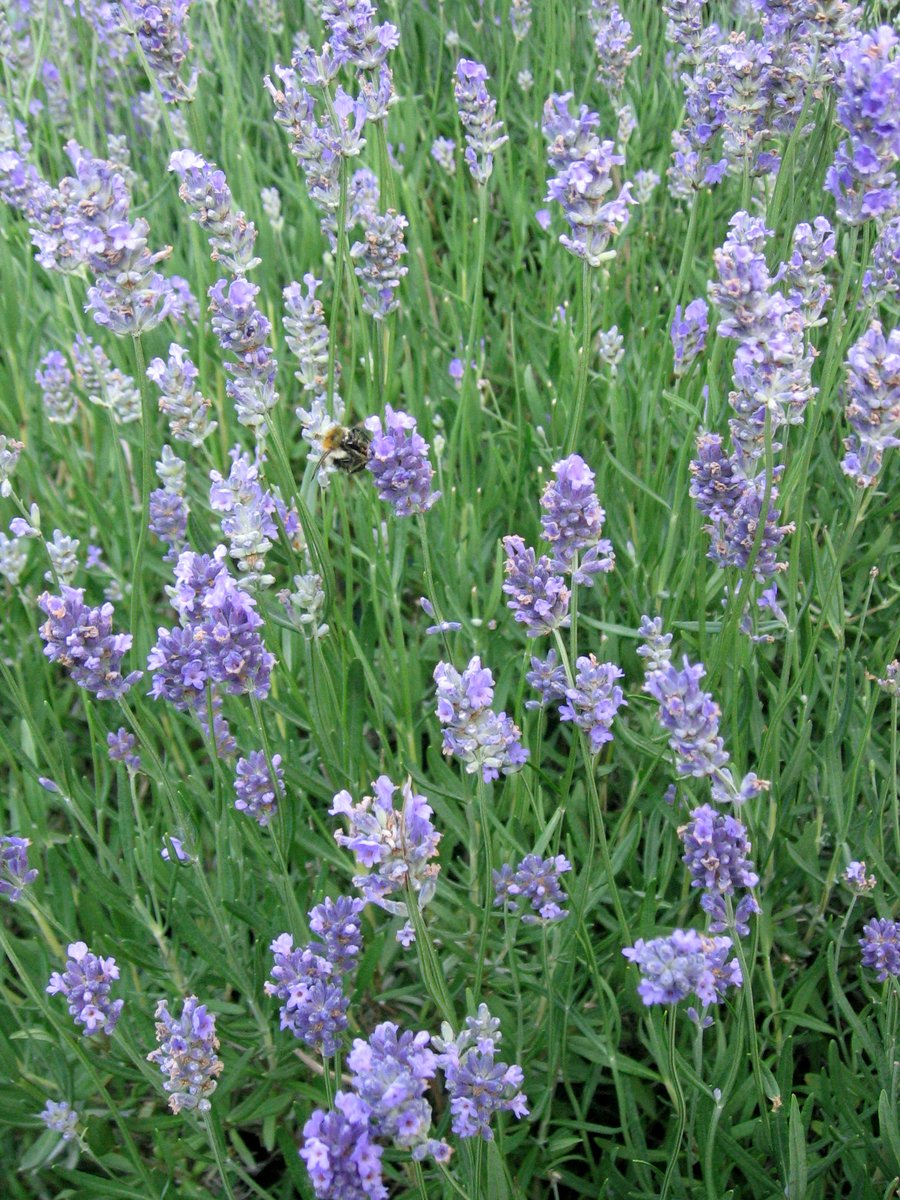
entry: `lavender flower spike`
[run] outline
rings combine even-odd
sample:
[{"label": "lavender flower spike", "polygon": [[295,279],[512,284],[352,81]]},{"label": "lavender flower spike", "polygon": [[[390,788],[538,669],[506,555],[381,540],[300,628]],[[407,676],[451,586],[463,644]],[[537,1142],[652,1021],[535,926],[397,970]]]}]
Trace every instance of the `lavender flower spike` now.
[{"label": "lavender flower spike", "polygon": [[292,936],[284,932],[269,945],[273,955],[272,981],[264,985],[265,992],[284,1001],[280,1014],[282,1030],[287,1030],[322,1055],[331,1056],[339,1049],[342,1036],[348,1025],[347,1012],[349,1001],[343,992],[341,976],[327,959],[318,954],[312,946],[294,949]]},{"label": "lavender flower spike", "polygon": [[447,1144],[429,1137],[432,1119],[431,1107],[424,1094],[437,1070],[436,1056],[428,1047],[430,1035],[426,1032],[401,1031],[393,1022],[384,1022],[376,1027],[368,1041],[356,1038],[346,1063],[353,1074],[353,1086],[360,1099],[369,1106],[371,1121],[377,1136],[391,1140],[398,1148],[410,1151],[414,1162],[431,1156],[443,1163],[449,1159],[451,1151]]},{"label": "lavender flower spike", "polygon": [[891,977],[900,977],[900,923],[884,918],[871,920],[864,928],[864,936],[859,941],[862,951],[861,960],[863,966],[878,970],[877,979],[882,982]]},{"label": "lavender flower spike", "polygon": [[122,659],[133,643],[131,634],[114,634],[112,623],[114,609],[110,602],[95,608],[89,608],[83,604],[83,590],[63,586],[61,595],[55,596],[45,591],[38,599],[38,604],[48,617],[40,629],[40,635],[46,644],[44,652],[51,662],[58,662],[68,669],[73,680],[77,685],[95,694],[98,699],[120,699],[143,674],[139,670],[123,676],[120,669]]},{"label": "lavender flower spike", "polygon": [[6,895],[11,903],[16,903],[21,897],[23,890],[37,878],[38,870],[28,868],[27,851],[31,843],[29,839],[12,836],[0,836],[0,895]]},{"label": "lavender flower spike", "polygon": [[571,863],[561,854],[552,859],[542,860],[539,855],[531,854],[526,856],[514,869],[508,863],[493,872],[493,883],[495,894],[495,906],[506,906],[521,914],[525,910],[524,900],[528,901],[533,911],[522,916],[523,924],[533,924],[562,920],[568,916],[568,911],[562,907],[568,899],[559,882],[560,875],[571,870]]},{"label": "lavender flower spike", "polygon": [[540,636],[569,624],[568,609],[570,593],[561,576],[551,573],[552,564],[546,556],[536,559],[535,551],[525,546],[523,539],[517,536],[507,536],[502,540],[507,556],[505,567],[507,578],[502,590],[512,598],[506,604],[514,613],[516,621],[525,625],[528,636]]},{"label": "lavender flower spike", "polygon": [[369,874],[354,876],[354,883],[368,900],[396,915],[409,916],[406,901],[388,898],[398,893],[404,894],[409,887],[418,898],[418,905],[421,910],[433,897],[440,867],[429,861],[437,855],[441,834],[435,830],[431,820],[432,810],[423,796],[414,792],[411,779],[407,779],[401,789],[402,807],[394,808],[394,796],[399,787],[383,774],[372,783],[373,795],[365,797],[355,806],[350,794],[343,790],[334,796],[330,814],[348,817],[349,832],[335,831],[335,840],[353,852],[359,865],[367,869]]},{"label": "lavender flower spike", "polygon": [[480,1137],[491,1142],[495,1136],[489,1124],[496,1112],[510,1111],[519,1119],[528,1114],[527,1099],[521,1088],[524,1076],[520,1067],[496,1061],[501,1040],[498,1021],[492,1017],[485,1004],[481,1004],[476,1015],[466,1017],[466,1026],[455,1038],[449,1024],[442,1024],[442,1036],[433,1038],[432,1043],[439,1052],[437,1064],[444,1071],[446,1087],[451,1097],[451,1126],[460,1138]]},{"label": "lavender flower spike", "polygon": [[375,1143],[369,1106],[354,1093],[338,1091],[335,1096],[333,1111],[316,1109],[306,1123],[303,1131],[304,1143],[299,1152],[307,1168],[316,1197],[326,1200],[386,1200],[389,1193],[382,1182],[381,1169],[382,1148]]},{"label": "lavender flower spike", "polygon": [[164,101],[169,104],[193,100],[199,69],[194,67],[188,79],[184,79],[182,73],[184,64],[191,49],[191,44],[184,29],[192,0],[168,0],[164,5],[152,0],[122,0],[122,9],[129,20],[150,68],[155,77]]},{"label": "lavender flower spike", "polygon": [[434,472],[428,459],[428,445],[418,432],[414,418],[387,405],[385,409],[384,424],[377,416],[366,419],[365,426],[372,436],[367,468],[373,476],[379,497],[390,504],[398,516],[409,516],[427,511],[440,496],[440,492],[432,492],[431,485]]},{"label": "lavender flower spike", "polygon": [[84,1026],[84,1037],[101,1032],[112,1034],[123,1008],[124,1000],[109,1001],[110,985],[119,978],[119,971],[114,958],[102,958],[92,953],[84,942],[75,942],[68,945],[66,967],[64,973],[54,972],[45,990],[49,995],[63,993],[76,1024]]},{"label": "lavender flower spike", "polygon": [[391,312],[398,310],[400,302],[395,295],[401,280],[409,271],[400,261],[408,252],[404,240],[404,231],[408,225],[406,218],[392,209],[384,214],[367,213],[364,222],[364,240],[353,244],[350,253],[352,258],[360,263],[354,271],[360,277],[363,296],[363,309],[377,321],[383,321]]},{"label": "lavender flower spike", "polygon": [[276,779],[271,776],[264,751],[253,751],[247,758],[239,758],[236,767],[235,791],[237,796],[235,807],[238,811],[245,812],[257,821],[260,827],[265,828],[277,813],[276,792],[279,796],[284,797],[283,771],[281,767],[282,755],[276,754],[271,757]]},{"label": "lavender flower spike", "polygon": [[437,700],[437,716],[443,727],[443,754],[457,757],[464,763],[469,774],[481,771],[485,783],[497,779],[500,773],[509,774],[518,770],[528,760],[529,752],[520,744],[521,731],[504,712],[496,714],[491,707],[494,689],[491,671],[482,667],[480,657],[474,656],[461,676],[450,663],[440,662],[434,672]]},{"label": "lavender flower spike", "polygon": [[257,232],[253,223],[248,222],[244,213],[234,208],[233,198],[224,172],[189,148],[171,153],[168,169],[180,178],[179,196],[193,211],[190,216],[207,232],[214,262],[222,262],[227,269],[237,275],[243,275],[262,261],[252,255]]},{"label": "lavender flower spike", "polygon": [[162,1086],[169,1095],[169,1108],[176,1114],[185,1109],[206,1113],[211,1107],[209,1098],[217,1087],[217,1077],[224,1067],[216,1054],[219,1044],[215,1031],[215,1016],[208,1013],[205,1005],[199,1005],[196,995],[184,999],[181,1017],[176,1021],[169,1012],[166,999],[160,1000],[156,1010],[156,1035],[159,1047],[147,1055],[147,1060],[158,1064],[163,1075],[168,1077]]},{"label": "lavender flower spike", "polygon": [[579,455],[573,454],[553,465],[555,479],[547,485],[541,498],[542,516],[542,537],[551,545],[553,570],[561,574],[572,573],[572,583],[591,587],[594,574],[611,572],[616,562],[611,541],[601,536],[605,515],[594,490],[594,473]]},{"label": "lavender flower spike", "polygon": [[485,185],[492,174],[494,153],[509,139],[502,133],[503,123],[496,119],[496,102],[489,94],[485,86],[488,76],[486,69],[483,65],[468,59],[462,59],[457,63],[456,72],[455,95],[460,119],[465,131],[467,145],[465,160],[476,183]]},{"label": "lavender flower spike", "polygon": [[560,716],[563,721],[572,721],[588,735],[592,754],[598,753],[604,744],[612,740],[611,725],[619,708],[627,704],[622,690],[615,681],[623,677],[623,671],[613,663],[599,663],[594,655],[578,657],[574,686],[566,688],[565,695],[567,703],[560,707]]},{"label": "lavender flower spike", "polygon": [[649,941],[640,938],[633,947],[623,949],[623,955],[638,966],[641,974],[638,992],[645,1005],[676,1003],[692,993],[696,994],[704,1005],[721,1002],[729,986],[740,987],[743,981],[737,958],[726,961],[733,944],[729,937],[708,938],[692,930],[676,930],[671,935]]},{"label": "lavender flower spike", "polygon": [[42,1112],[37,1115],[43,1121],[47,1129],[60,1135],[63,1142],[68,1142],[76,1137],[79,1114],[65,1101],[58,1102],[48,1099]]},{"label": "lavender flower spike", "polygon": [[630,190],[632,184],[625,182],[612,200],[605,199],[613,187],[613,169],[624,165],[625,157],[616,153],[612,142],[607,140],[593,145],[582,158],[571,162],[549,181],[547,200],[558,200],[571,229],[571,236],[561,235],[560,244],[592,267],[597,267],[615,256],[615,251],[609,248],[610,241],[624,230],[630,219],[629,206],[635,203]]},{"label": "lavender flower spike", "polygon": [[847,365],[848,373],[846,415],[855,433],[844,442],[847,453],[841,463],[842,470],[859,488],[876,486],[881,468],[885,449],[900,447],[900,329],[895,329],[885,338],[879,322],[873,321],[869,328],[848,352]]}]

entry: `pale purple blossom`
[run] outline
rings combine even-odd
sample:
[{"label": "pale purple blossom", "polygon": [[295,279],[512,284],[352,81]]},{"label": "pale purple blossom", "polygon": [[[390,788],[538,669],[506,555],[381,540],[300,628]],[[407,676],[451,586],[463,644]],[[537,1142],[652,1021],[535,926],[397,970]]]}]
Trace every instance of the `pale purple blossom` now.
[{"label": "pale purple blossom", "polygon": [[30,840],[12,835],[0,836],[0,895],[5,895],[12,904],[19,901],[25,888],[35,881],[39,871],[28,866],[28,849],[31,844]]},{"label": "pale purple blossom", "polygon": [[497,713],[492,708],[494,686],[491,671],[482,667],[480,656],[473,656],[462,675],[450,663],[440,662],[434,672],[437,701],[437,716],[443,727],[443,754],[460,758],[465,765],[466,773],[473,774],[480,771],[485,782],[497,779],[500,773],[509,774],[519,770],[529,758],[529,752],[520,744],[521,732],[505,712]]},{"label": "pale purple blossom", "polygon": [[641,974],[638,990],[644,1005],[676,1003],[694,993],[704,1005],[720,1003],[729,987],[741,987],[743,979],[737,958],[727,959],[733,945],[730,937],[706,937],[693,930],[676,929],[671,935],[650,940],[638,939],[634,946],[623,949],[623,955],[638,966]]},{"label": "pale purple blossom", "polygon": [[209,1013],[205,1005],[199,1004],[196,995],[184,999],[181,1017],[176,1020],[170,1013],[165,998],[158,1003],[155,1014],[158,1048],[147,1055],[147,1060],[156,1063],[165,1077],[163,1088],[169,1095],[169,1108],[176,1114],[184,1110],[194,1110],[202,1114],[211,1110],[210,1098],[217,1086],[217,1077],[225,1066],[216,1054],[219,1044],[215,1029],[215,1016]]},{"label": "pale purple blossom", "polygon": [[119,971],[114,958],[102,958],[92,953],[83,941],[68,944],[66,965],[63,973],[54,971],[45,990],[49,995],[62,994],[68,1003],[68,1009],[76,1024],[84,1027],[84,1037],[101,1032],[112,1035],[125,1002],[121,999],[112,1001],[109,994],[113,983],[119,979]]}]

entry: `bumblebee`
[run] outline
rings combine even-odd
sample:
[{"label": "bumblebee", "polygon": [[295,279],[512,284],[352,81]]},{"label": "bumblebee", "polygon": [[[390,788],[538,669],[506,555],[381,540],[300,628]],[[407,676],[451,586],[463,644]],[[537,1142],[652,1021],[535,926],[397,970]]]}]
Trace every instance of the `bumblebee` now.
[{"label": "bumblebee", "polygon": [[362,427],[347,428],[336,424],[326,431],[321,440],[323,453],[317,466],[317,471],[327,460],[337,469],[351,475],[355,474],[363,470],[368,462],[370,453],[370,434]]}]

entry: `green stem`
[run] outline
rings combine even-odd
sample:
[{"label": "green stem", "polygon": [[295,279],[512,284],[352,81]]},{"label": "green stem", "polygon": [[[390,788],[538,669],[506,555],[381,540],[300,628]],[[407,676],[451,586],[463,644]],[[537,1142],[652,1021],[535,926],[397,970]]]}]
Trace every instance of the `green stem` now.
[{"label": "green stem", "polygon": [[407,910],[415,931],[417,954],[426,987],[441,1016],[456,1032],[457,1028],[454,1006],[446,985],[443,971],[437,960],[437,956],[418,903],[418,897],[408,881],[407,894]]},{"label": "green stem", "polygon": [[586,403],[589,366],[591,355],[592,301],[591,268],[586,259],[583,263],[581,285],[581,355],[578,366],[574,407],[565,442],[565,454],[570,455],[580,443],[581,430]]},{"label": "green stem", "polygon": [[684,1095],[678,1071],[676,1051],[676,1030],[678,1009],[676,1005],[669,1005],[668,1008],[669,1024],[668,1053],[668,1066],[675,1095],[675,1104],[678,1123],[674,1148],[669,1155],[669,1159],[660,1194],[660,1200],[667,1200],[678,1157],[684,1136],[686,1124],[686,1109]]},{"label": "green stem", "polygon": [[746,1024],[752,1066],[758,1094],[758,1102],[763,1121],[767,1146],[770,1151],[774,1148],[769,1111],[769,1102],[765,1088],[759,1051],[750,966],[747,961],[741,938],[735,926],[732,898],[726,895],[725,900],[727,926],[739,962],[742,980],[741,991],[741,1005]]},{"label": "green stem", "polygon": [[487,806],[487,787],[479,770],[476,786],[482,841],[484,851],[483,900],[482,924],[478,955],[475,966],[475,979],[473,989],[476,1002],[480,999],[487,951],[488,938],[493,910],[493,864],[492,847]]},{"label": "green stem", "polygon": [[136,370],[141,399],[141,434],[142,438],[141,461],[141,517],[133,563],[130,626],[133,635],[137,638],[139,618],[145,626],[150,616],[145,601],[142,567],[149,520],[149,500],[152,483],[151,427],[152,413],[147,383],[144,353],[140,336],[134,336],[133,342]]}]

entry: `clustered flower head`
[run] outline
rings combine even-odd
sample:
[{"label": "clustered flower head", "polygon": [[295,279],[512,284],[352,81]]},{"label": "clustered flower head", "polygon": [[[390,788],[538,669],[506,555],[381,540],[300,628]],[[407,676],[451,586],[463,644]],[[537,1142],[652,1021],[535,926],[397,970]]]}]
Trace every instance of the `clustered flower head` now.
[{"label": "clustered flower head", "polygon": [[865,861],[851,861],[843,873],[842,877],[845,883],[859,895],[872,891],[876,886],[877,881],[875,876],[867,873]]},{"label": "clustered flower head", "polygon": [[141,415],[141,404],[140,393],[133,379],[114,367],[102,347],[95,345],[90,338],[78,334],[72,346],[72,356],[76,379],[92,403],[108,410],[117,424],[128,424],[139,420]]},{"label": "clustered flower head", "polygon": [[886,24],[871,32],[861,33],[842,47],[840,59],[844,71],[839,81],[840,91],[836,109],[838,119],[848,135],[841,143],[826,177],[826,186],[835,198],[839,217],[849,224],[859,224],[871,218],[889,216],[896,212],[900,199],[895,167],[900,157],[900,58],[897,34]]},{"label": "clustered flower head", "polygon": [[862,951],[862,965],[876,970],[878,980],[883,982],[890,977],[900,977],[900,923],[884,918],[871,920],[864,928],[864,935],[859,941]]},{"label": "clustered flower head", "polygon": [[619,708],[626,704],[623,691],[615,681],[623,677],[623,671],[614,663],[599,663],[595,656],[591,655],[577,658],[574,686],[567,686],[565,690],[566,703],[560,705],[560,719],[574,723],[588,735],[591,753],[597,754],[604,744],[612,740],[611,725]]},{"label": "clustered flower head", "polygon": [[495,1139],[490,1123],[495,1113],[508,1110],[520,1119],[528,1114],[527,1099],[521,1088],[524,1076],[520,1067],[496,1061],[502,1037],[499,1028],[499,1021],[492,1017],[486,1005],[481,1003],[476,1016],[467,1016],[464,1028],[454,1037],[452,1028],[445,1022],[442,1026],[442,1037],[432,1037],[432,1044],[438,1052],[437,1065],[444,1071],[446,1087],[451,1097],[451,1129],[460,1138],[482,1137],[486,1142]]},{"label": "clustered flower head", "polygon": [[216,1053],[219,1045],[215,1030],[215,1016],[199,1003],[195,995],[184,999],[181,1017],[176,1020],[169,1011],[166,999],[159,1001],[155,1014],[158,1048],[147,1055],[148,1061],[156,1063],[165,1077],[163,1088],[169,1095],[169,1108],[176,1114],[185,1109],[205,1113],[211,1109],[210,1097],[217,1087],[217,1077],[224,1068]]},{"label": "clustered flower head", "polygon": [[409,777],[399,789],[402,803],[395,809],[394,799],[399,787],[383,774],[372,783],[372,794],[355,805],[349,791],[340,791],[334,797],[330,814],[347,817],[349,832],[335,831],[335,841],[353,852],[360,866],[366,868],[367,874],[354,877],[354,885],[360,889],[365,899],[394,914],[408,916],[408,908],[405,899],[390,899],[398,893],[402,895],[409,890],[417,896],[418,907],[422,909],[433,898],[440,866],[430,861],[437,855],[441,834],[436,831],[431,820],[432,810],[425,797],[415,792]]},{"label": "clustered flower head", "polygon": [[719,803],[741,804],[759,794],[767,786],[751,772],[737,785],[729,768],[730,758],[719,732],[720,710],[710,693],[702,691],[699,684],[706,672],[702,663],[692,664],[685,655],[680,672],[671,662],[670,635],[662,635],[662,619],[643,616],[639,631],[645,640],[637,653],[646,659],[644,690],[659,703],[659,723],[670,733],[669,744],[674,754],[677,773],[681,777],[710,777],[713,800]]},{"label": "clustered flower head", "polygon": [[162,4],[154,0],[122,0],[123,13],[128,19],[159,87],[163,100],[168,104],[192,100],[200,70],[194,66],[188,79],[183,78],[182,71],[191,47],[185,28],[192,0],[167,0]]},{"label": "clustered flower head", "polygon": [[49,994],[62,994],[68,1002],[69,1011],[77,1025],[84,1025],[84,1037],[101,1032],[112,1035],[124,1004],[122,999],[111,1001],[109,995],[112,983],[119,979],[119,971],[114,958],[102,958],[92,953],[83,941],[68,944],[65,972],[53,972],[45,990]]},{"label": "clustered flower head", "polygon": [[264,572],[266,554],[279,537],[279,522],[295,550],[302,550],[303,542],[298,515],[293,508],[288,509],[277,493],[267,490],[261,482],[263,459],[258,446],[255,459],[235,446],[230,452],[232,464],[227,478],[214,469],[210,471],[209,503],[212,510],[221,514],[221,530],[229,542],[229,553],[246,583],[252,582],[259,587],[267,587],[274,578]]},{"label": "clustered flower head", "polygon": [[676,1003],[694,993],[704,1005],[721,1003],[729,987],[740,987],[743,981],[738,958],[727,959],[733,945],[730,937],[707,937],[694,930],[676,929],[671,935],[650,940],[638,939],[634,946],[623,949],[623,955],[638,966],[641,974],[638,990],[644,1005]]},{"label": "clustered flower head", "polygon": [[277,796],[284,796],[283,771],[281,767],[282,756],[278,754],[272,756],[271,764],[275,774],[273,781],[264,750],[250,752],[248,757],[239,758],[236,765],[235,791],[236,795],[235,808],[256,820],[260,827],[264,828],[271,822],[278,810]]},{"label": "clustered flower head", "polygon": [[594,473],[579,455],[573,454],[553,464],[554,480],[548,484],[541,498],[542,516],[542,537],[551,546],[553,570],[563,575],[571,573],[573,583],[591,587],[594,574],[611,572],[615,563],[615,555],[610,540],[601,536],[605,515],[594,490]]},{"label": "clustered flower head", "polygon": [[111,762],[122,762],[131,774],[141,771],[141,758],[135,753],[136,737],[124,727],[120,727],[117,731],[107,733],[108,756]]},{"label": "clustered flower head", "polygon": [[[224,563],[225,547],[219,547],[213,556],[186,551],[179,557],[175,572],[175,586],[168,590],[181,623],[171,629],[159,628],[157,642],[149,654],[148,668],[153,674],[150,696],[166,699],[179,710],[193,710],[206,729],[209,719],[206,691],[207,684],[231,694],[251,693],[259,699],[267,697],[274,658],[265,648],[259,630],[264,621],[255,610],[255,601],[237,586]],[[212,715],[220,753],[233,746],[225,723]]]},{"label": "clustered flower head", "polygon": [[514,870],[510,864],[504,864],[500,869],[493,872],[493,883],[495,894],[495,905],[510,907],[517,913],[522,914],[527,900],[531,906],[532,912],[523,912],[522,921],[526,924],[557,921],[567,918],[568,912],[563,906],[569,900],[560,883],[560,875],[571,870],[571,864],[562,854],[543,861],[538,854],[526,855]]},{"label": "clustered flower head", "polygon": [[846,416],[854,432],[844,443],[847,452],[841,463],[842,470],[860,488],[876,486],[881,469],[885,450],[900,447],[900,329],[894,329],[885,337],[879,321],[873,321],[867,330],[849,350],[846,365],[848,370]]},{"label": "clustered flower head", "polygon": [[393,1143],[397,1148],[410,1151],[413,1161],[420,1161],[429,1156],[445,1163],[452,1152],[446,1143],[430,1137],[432,1109],[424,1094],[437,1071],[437,1058],[429,1047],[430,1035],[426,1032],[401,1031],[393,1022],[385,1022],[376,1026],[368,1041],[356,1038],[347,1059],[355,1092],[369,1108],[371,1126],[375,1135]]},{"label": "clustered flower head", "polygon": [[626,181],[612,199],[605,199],[614,187],[613,170],[625,164],[624,156],[616,152],[612,141],[601,140],[591,133],[588,147],[581,157],[570,161],[559,169],[559,173],[548,182],[547,200],[557,200],[561,205],[572,235],[562,235],[559,243],[590,266],[597,267],[614,256],[615,251],[609,249],[609,243],[624,230],[630,219],[629,207],[635,203],[630,190],[632,185]]},{"label": "clustered flower head", "polygon": [[232,274],[243,275],[261,262],[252,254],[257,233],[254,224],[248,221],[244,213],[234,208],[233,198],[224,172],[189,148],[173,152],[169,160],[168,169],[180,178],[179,196],[192,209],[191,218],[207,232],[214,262],[221,262]]},{"label": "clustered flower head", "polygon": [[197,448],[217,427],[217,422],[208,420],[212,402],[205,398],[195,386],[199,374],[198,370],[184,349],[175,342],[169,345],[168,359],[154,358],[147,367],[146,375],[160,390],[159,408],[167,417],[172,438]]},{"label": "clustered flower head", "polygon": [[15,470],[24,445],[21,441],[10,438],[5,435],[0,435],[0,498],[8,498],[12,492],[12,487],[10,480]]},{"label": "clustered flower head", "polygon": [[271,325],[255,301],[260,288],[239,275],[230,281],[222,278],[209,288],[211,324],[223,350],[233,358],[225,365],[232,377],[226,385],[226,393],[234,404],[238,421],[253,430],[259,439],[268,431],[268,416],[278,400],[275,384],[277,362],[268,342]]},{"label": "clustered flower head", "polygon": [[611,100],[616,103],[621,95],[629,65],[641,53],[641,46],[631,47],[633,41],[632,26],[623,15],[618,5],[607,0],[591,0],[588,17],[593,33],[596,58],[596,78],[609,94]]},{"label": "clustered flower head", "polygon": [[186,544],[189,506],[186,494],[187,471],[185,461],[176,456],[169,445],[163,445],[161,459],[156,464],[156,472],[162,486],[150,492],[148,507],[148,529],[158,538],[167,545],[168,549],[163,561],[170,562],[176,561]]},{"label": "clustered flower head", "polygon": [[[733,925],[739,935],[744,936],[749,932],[748,917],[761,911],[750,890],[760,882],[750,859],[751,849],[745,826],[735,817],[720,812],[708,805],[702,805],[691,811],[689,822],[678,830],[685,850],[683,859],[691,877],[691,887],[702,889],[701,907],[714,918],[710,925],[711,932],[717,933]],[[729,921],[725,898],[744,891],[749,894],[740,897]]]},{"label": "clustered flower head", "polygon": [[539,636],[569,624],[568,610],[570,593],[561,575],[553,574],[551,561],[543,555],[537,560],[534,549],[526,547],[522,537],[508,536],[502,540],[507,555],[505,567],[507,577],[502,590],[512,598],[506,604],[513,611],[516,621],[525,625],[528,636]]},{"label": "clustered flower head", "polygon": [[139,670],[123,675],[121,669],[122,658],[132,645],[132,635],[113,633],[114,606],[108,602],[96,608],[84,605],[83,590],[63,585],[60,596],[45,592],[38,598],[38,605],[48,618],[38,631],[45,644],[44,652],[48,659],[67,668],[74,683],[96,695],[98,699],[120,699],[143,674]]},{"label": "clustered flower head", "polygon": [[72,1141],[77,1135],[77,1126],[80,1115],[65,1101],[55,1101],[48,1099],[43,1110],[38,1115],[48,1130],[58,1133],[64,1142]]},{"label": "clustered flower head", "polygon": [[867,304],[874,305],[890,300],[895,300],[900,290],[900,216],[896,216],[885,223],[872,251],[871,263],[863,278],[863,294]]},{"label": "clustered flower head", "polygon": [[539,699],[526,700],[525,709],[542,709],[565,698],[568,685],[565,670],[559,661],[556,649],[550,649],[544,659],[537,656],[531,658],[531,671],[527,672],[525,678],[527,683],[539,693]]},{"label": "clustered flower head", "polygon": [[399,307],[399,300],[396,295],[401,280],[409,270],[400,260],[408,253],[403,236],[408,223],[403,215],[389,209],[386,213],[368,212],[364,214],[363,241],[355,242],[350,251],[351,258],[359,263],[354,270],[360,279],[363,297],[363,309],[377,321],[382,321]]},{"label": "clustered flower head", "polygon": [[78,407],[78,397],[73,389],[74,377],[64,355],[59,351],[55,350],[47,353],[41,360],[39,366],[35,372],[35,381],[42,390],[42,398],[45,415],[51,423],[66,425],[72,424],[76,418]]},{"label": "clustered flower head", "polygon": [[398,516],[408,516],[426,512],[440,496],[440,492],[432,491],[433,469],[428,459],[428,445],[418,432],[414,417],[386,405],[383,423],[379,417],[369,417],[364,426],[371,435],[367,469],[373,476],[379,497],[390,504]]},{"label": "clustered flower head", "polygon": [[348,1024],[347,1013],[349,1001],[343,990],[343,975],[337,963],[349,961],[346,952],[334,962],[318,953],[315,944],[294,948],[292,935],[284,933],[272,942],[270,948],[273,954],[272,982],[264,984],[266,994],[284,1001],[280,1013],[280,1027],[328,1058],[337,1052]]},{"label": "clustered flower head", "polygon": [[674,370],[677,377],[683,375],[688,367],[704,351],[708,329],[708,306],[701,297],[690,302],[682,312],[681,305],[677,305],[670,332],[674,353]]},{"label": "clustered flower head", "polygon": [[341,974],[347,974],[357,967],[362,947],[362,937],[359,917],[365,907],[365,901],[355,897],[339,896],[335,899],[327,898],[308,912],[310,928],[322,941],[309,944],[311,949],[323,957]]},{"label": "clustered flower head", "polygon": [[11,903],[17,902],[21,897],[23,890],[37,878],[39,872],[35,869],[29,869],[27,856],[28,848],[31,844],[29,839],[10,835],[0,836],[0,895],[5,895]]},{"label": "clustered flower head", "polygon": [[505,712],[497,713],[492,709],[494,686],[491,670],[482,667],[480,656],[473,656],[462,675],[449,663],[439,662],[434,671],[437,699],[437,716],[443,727],[443,754],[461,759],[470,775],[480,771],[485,782],[497,779],[500,773],[509,774],[519,770],[528,759],[530,753],[520,744],[521,732]]},{"label": "clustered flower head", "polygon": [[324,1200],[340,1196],[344,1200],[386,1200],[388,1193],[382,1181],[381,1164],[382,1148],[375,1142],[368,1105],[354,1093],[337,1091],[332,1111],[316,1109],[304,1125],[304,1143],[299,1152],[307,1168],[316,1196]]},{"label": "clustered flower head", "polygon": [[492,174],[494,153],[508,140],[508,136],[502,133],[503,123],[496,118],[496,101],[490,96],[485,85],[488,78],[487,70],[482,64],[468,59],[460,59],[456,68],[455,96],[460,120],[464,128],[467,146],[465,159],[475,183],[485,185]]}]

